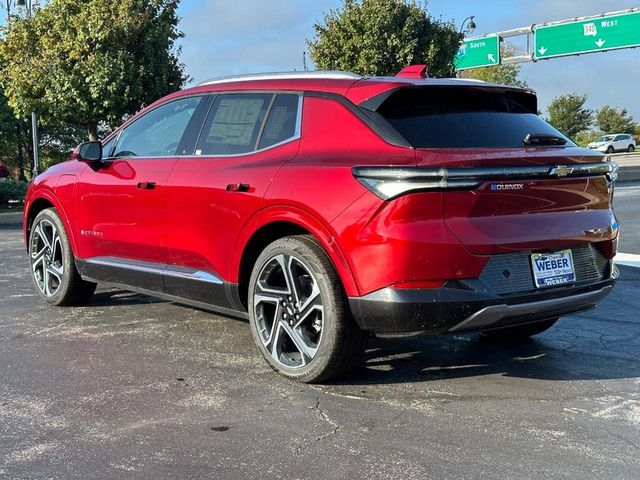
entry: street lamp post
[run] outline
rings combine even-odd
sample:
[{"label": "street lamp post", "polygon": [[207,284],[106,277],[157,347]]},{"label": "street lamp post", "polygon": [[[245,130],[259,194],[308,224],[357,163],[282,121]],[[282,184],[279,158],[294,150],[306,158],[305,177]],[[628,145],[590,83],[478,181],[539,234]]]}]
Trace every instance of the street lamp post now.
[{"label": "street lamp post", "polygon": [[[459,33],[464,34],[470,34],[474,32],[476,28],[476,25],[474,21],[475,16],[470,16],[466,18],[462,22]],[[465,27],[465,23],[466,25],[466,30]]]},{"label": "street lamp post", "polygon": [[[32,177],[39,175],[39,147],[38,124],[38,118],[36,112],[31,112],[32,129],[33,151],[33,164]],[[15,4],[16,8],[24,9],[26,18],[30,18],[33,13],[33,7],[38,5],[38,0],[15,0]]]},{"label": "street lamp post", "polygon": [[[469,16],[464,19],[461,24],[459,32],[461,35],[465,36],[474,32],[476,28],[476,25],[474,21],[475,16]],[[461,78],[461,73],[459,70],[456,74],[456,78]],[[464,28],[466,24],[466,29]]]}]

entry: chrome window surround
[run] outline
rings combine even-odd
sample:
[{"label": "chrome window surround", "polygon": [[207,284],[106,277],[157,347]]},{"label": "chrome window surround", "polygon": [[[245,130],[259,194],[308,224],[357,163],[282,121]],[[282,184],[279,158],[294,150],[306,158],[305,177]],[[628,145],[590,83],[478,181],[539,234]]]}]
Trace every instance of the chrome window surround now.
[{"label": "chrome window surround", "polygon": [[[299,91],[294,91],[248,90],[246,91],[218,92],[202,93],[181,97],[172,101],[178,100],[192,96],[205,96],[209,95],[213,96],[222,95],[259,93],[284,94],[293,94],[298,95],[298,103],[296,117],[296,124],[293,136],[277,143],[261,149],[256,149],[249,152],[239,154],[219,155],[196,155],[196,154],[153,156],[119,157],[109,157],[102,160],[112,161],[122,158],[126,158],[130,160],[140,160],[162,158],[230,158],[251,155],[269,150],[299,139],[301,136],[301,128],[303,105],[303,93]],[[117,146],[122,132],[138,119],[135,119],[118,130],[115,136],[117,137],[114,146],[114,151]],[[143,115],[143,116],[159,107],[171,102],[161,104]],[[263,127],[268,119],[268,114],[263,121]],[[111,136],[102,141],[109,141],[113,138]]]},{"label": "chrome window surround", "polygon": [[[303,102],[303,94],[300,92],[284,91],[241,91],[214,93],[215,96],[222,95],[261,93],[272,93],[274,96],[264,117],[259,136],[256,141],[256,146],[260,143],[262,133],[271,112],[271,108],[275,99],[275,96],[279,94],[294,94],[298,96],[298,102],[296,116],[296,122],[293,136],[277,143],[261,149],[255,149],[249,152],[234,154],[205,154],[181,155],[180,158],[230,158],[247,156],[266,151],[283,145],[296,140],[300,139],[301,135],[302,110]],[[196,142],[196,147],[199,142],[201,131]],[[212,103],[211,108],[214,107]],[[207,117],[211,112],[209,111]],[[207,119],[205,117],[205,124]]]}]

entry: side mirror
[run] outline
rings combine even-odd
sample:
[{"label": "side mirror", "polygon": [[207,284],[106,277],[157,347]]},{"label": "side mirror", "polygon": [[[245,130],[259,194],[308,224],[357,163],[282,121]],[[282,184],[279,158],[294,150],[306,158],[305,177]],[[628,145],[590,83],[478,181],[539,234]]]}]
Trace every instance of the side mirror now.
[{"label": "side mirror", "polygon": [[102,146],[101,142],[97,141],[91,141],[83,143],[78,147],[77,154],[77,159],[84,162],[91,163],[98,163],[102,161]]}]

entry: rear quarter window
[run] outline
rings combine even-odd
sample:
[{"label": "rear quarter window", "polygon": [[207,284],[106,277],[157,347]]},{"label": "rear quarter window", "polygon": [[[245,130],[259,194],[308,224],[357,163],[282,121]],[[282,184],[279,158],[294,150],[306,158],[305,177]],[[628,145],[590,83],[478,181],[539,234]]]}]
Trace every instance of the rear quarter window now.
[{"label": "rear quarter window", "polygon": [[566,146],[575,146],[572,142],[536,114],[537,103],[534,95],[525,91],[461,87],[421,87],[401,89],[390,96],[377,110],[388,122],[416,148],[515,148],[522,147],[524,138],[529,134],[548,134],[567,139]]}]

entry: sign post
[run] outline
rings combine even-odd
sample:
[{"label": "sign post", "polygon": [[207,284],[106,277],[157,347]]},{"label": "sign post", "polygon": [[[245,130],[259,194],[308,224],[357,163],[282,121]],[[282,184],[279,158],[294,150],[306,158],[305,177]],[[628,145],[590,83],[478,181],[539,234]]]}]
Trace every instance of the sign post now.
[{"label": "sign post", "polygon": [[533,55],[535,60],[564,56],[640,46],[640,11],[619,14],[604,14],[603,16],[575,21],[560,22],[554,24],[535,26],[533,31],[534,43],[534,50]]},{"label": "sign post", "polygon": [[476,68],[490,66],[494,66],[500,64],[500,37],[497,35],[483,37],[463,40],[461,44],[457,55],[454,60],[455,67],[458,71],[472,68]]}]

